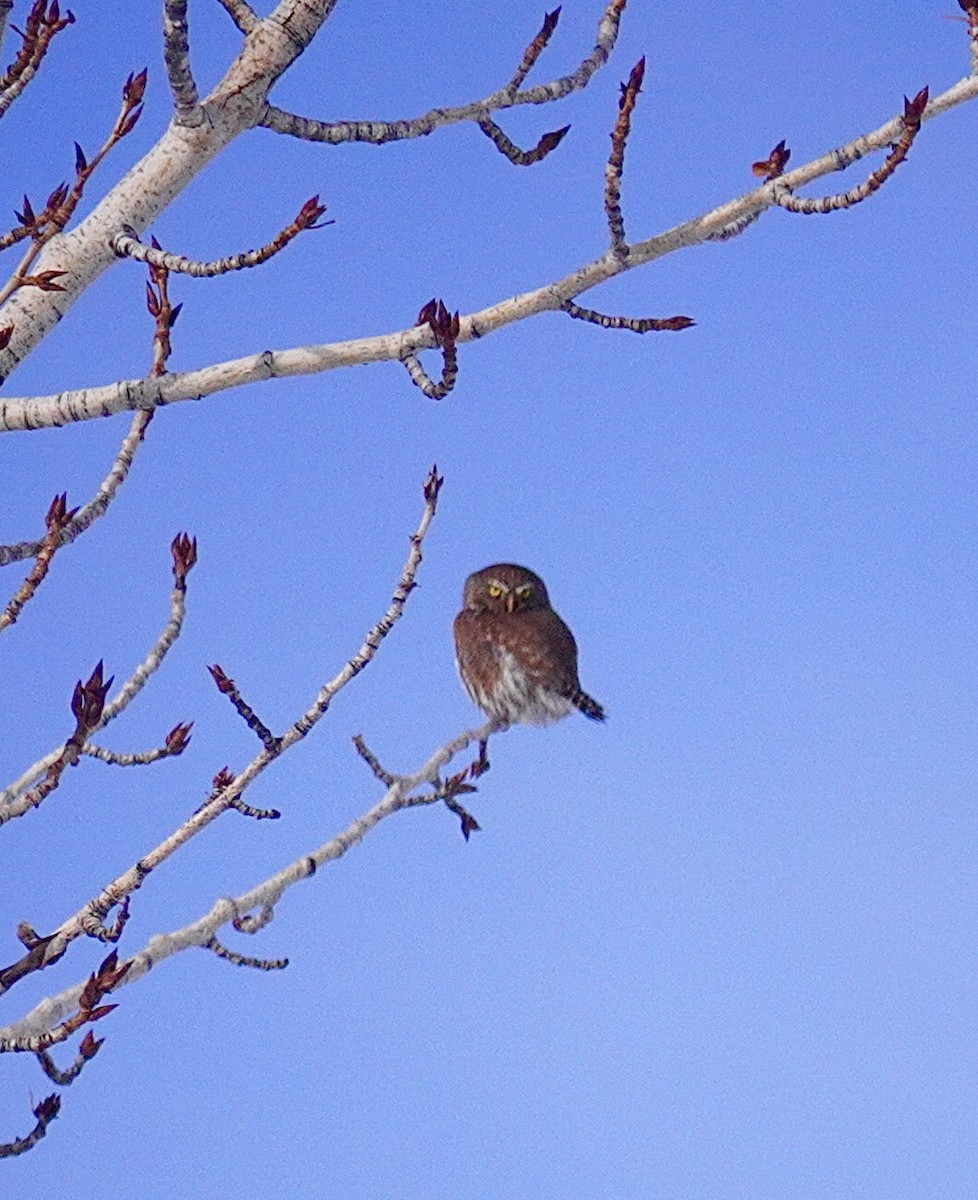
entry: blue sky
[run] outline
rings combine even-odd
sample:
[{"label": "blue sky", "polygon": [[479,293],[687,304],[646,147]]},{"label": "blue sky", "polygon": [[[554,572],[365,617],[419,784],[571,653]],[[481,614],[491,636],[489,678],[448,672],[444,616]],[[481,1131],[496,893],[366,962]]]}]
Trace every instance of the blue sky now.
[{"label": "blue sky", "polygon": [[[822,218],[772,212],[736,241],[692,249],[616,280],[581,301],[616,313],[693,316],[695,330],[638,338],[547,315],[462,348],[457,389],[440,404],[425,400],[396,364],[275,382],[160,411],[112,512],[58,558],[42,591],[0,643],[3,781],[66,736],[69,691],[99,658],[120,678],[138,661],[167,617],[170,538],[184,528],[199,538],[186,632],[152,685],[104,737],[115,750],[147,749],[179,720],[195,720],[194,742],[182,759],[134,772],[85,760],[38,812],[3,828],[1,925],[12,961],[18,919],[49,930],[196,808],[219,767],[247,762],[256,746],[203,669],[219,661],[272,728],[283,729],[351,653],[386,605],[419,512],[420,483],[433,460],[447,479],[415,595],[384,649],[307,742],[281,760],[248,796],[285,814],[261,826],[227,814],[138,892],[121,953],[182,924],[326,839],[380,796],[349,743],[359,731],[391,770],[408,770],[477,717],[454,676],[450,628],[467,572],[503,558],[536,568],[580,642],[582,682],[610,711],[605,728],[582,720],[506,733],[471,805],[485,829],[466,846],[450,813],[426,808],[388,820],[354,853],[285,897],[270,928],[235,948],[292,961],[279,975],[240,971],[203,954],[181,954],[118,996],[102,1052],[70,1090],[44,1144],[5,1168],[10,1195],[254,1198],[301,1193],[347,1200],[792,1200],[971,1200],[978,1186],[975,698],[975,110],[968,105],[927,124],[896,177],[859,209]],[[563,105],[499,118],[518,141],[571,122],[564,144],[533,170],[511,167],[475,128],[457,127],[410,144],[326,148],[254,131],[209,166],[152,230],[168,249],[210,258],[262,244],[316,191],[337,223],[300,239],[266,268],[207,283],[176,278],[175,371],[256,351],[403,328],[432,294],[465,313],[557,277],[603,251],[602,174],[620,81],[642,53],[649,63],[626,165],[622,200],[629,237],[646,237],[751,188],[750,164],[785,137],[798,164],[879,125],[925,82],[939,92],[968,70],[967,43],[954,1],[717,5],[631,0],[612,64]],[[544,11],[517,0],[481,7],[344,1],[315,45],[273,95],[277,103],[320,118],[402,117],[487,94],[510,75]],[[107,187],[158,137],[169,117],[155,6],[80,1],[39,80],[3,120],[5,208],[48,191],[111,124],[126,73],[150,66],[146,116],[100,177]],[[151,352],[142,267],[125,262],[106,275],[7,385],[7,394],[37,394],[144,373]],[[0,440],[0,542],[34,536],[53,493],[84,501],[102,477],[129,422],[121,418]],[[219,5],[191,4],[193,57],[202,86],[216,81],[237,42]],[[600,0],[569,0],[535,80],[571,68],[592,41]],[[29,1102],[52,1090],[31,1060],[4,1062],[2,1136],[28,1128]],[[102,949],[92,944],[10,994],[4,1021],[93,968]]]}]

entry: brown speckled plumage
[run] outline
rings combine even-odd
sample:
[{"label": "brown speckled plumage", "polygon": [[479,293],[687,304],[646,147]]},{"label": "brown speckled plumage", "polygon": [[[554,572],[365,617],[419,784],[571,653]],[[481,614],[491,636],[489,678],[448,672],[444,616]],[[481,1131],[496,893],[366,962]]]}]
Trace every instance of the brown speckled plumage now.
[{"label": "brown speckled plumage", "polygon": [[571,631],[551,606],[544,582],[533,571],[513,564],[494,564],[470,575],[464,587],[463,608],[454,621],[457,668],[469,696],[487,715],[512,723],[544,724],[561,719],[576,708],[593,720],[605,720],[603,707],[581,690],[577,668],[577,647]]}]

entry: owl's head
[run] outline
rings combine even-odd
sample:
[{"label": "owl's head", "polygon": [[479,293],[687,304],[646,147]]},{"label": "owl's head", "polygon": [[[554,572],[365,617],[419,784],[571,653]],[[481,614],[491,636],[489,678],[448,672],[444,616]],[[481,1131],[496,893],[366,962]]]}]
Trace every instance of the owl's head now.
[{"label": "owl's head", "polygon": [[550,603],[546,587],[540,577],[530,570],[518,565],[502,563],[489,566],[470,575],[466,581],[463,596],[463,604],[466,609],[478,611],[508,612],[550,608]]}]

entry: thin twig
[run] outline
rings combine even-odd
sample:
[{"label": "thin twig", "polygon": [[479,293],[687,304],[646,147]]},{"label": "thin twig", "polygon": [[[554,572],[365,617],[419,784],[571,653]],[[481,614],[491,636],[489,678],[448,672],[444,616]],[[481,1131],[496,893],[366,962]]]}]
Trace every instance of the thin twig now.
[{"label": "thin twig", "polygon": [[227,697],[244,722],[256,735],[266,750],[271,754],[277,754],[281,740],[272,733],[242,697],[233,679],[228,676],[218,664],[212,664],[207,668],[219,691]]},{"label": "thin twig", "polygon": [[620,85],[619,112],[611,138],[612,148],[605,170],[604,206],[610,232],[612,252],[619,258],[626,258],[629,250],[625,240],[623,219],[620,204],[621,178],[627,139],[630,131],[631,115],[640,92],[645,70],[645,60],[644,55],[633,68],[627,82]]},{"label": "thin twig", "polygon": [[76,722],[75,729],[61,748],[47,757],[48,761],[42,778],[33,788],[13,796],[9,802],[0,808],[0,825],[37,807],[59,786],[64,771],[77,762],[87,737],[102,721],[106,695],[113,678],[103,681],[103,663],[99,661],[87,682],[78,681],[73,692],[71,710]]},{"label": "thin twig", "polygon": [[535,147],[529,150],[523,150],[511,140],[499,126],[487,116],[478,119],[479,127],[509,161],[520,166],[529,166],[539,162],[549,154],[561,141],[570,129],[569,125],[543,135]]},{"label": "thin twig", "polygon": [[378,144],[424,136],[441,127],[465,121],[476,121],[495,110],[530,104],[537,105],[557,100],[586,86],[596,71],[606,62],[615,43],[626,0],[611,0],[600,18],[594,47],[573,72],[550,82],[523,90],[513,90],[512,82],[483,99],[452,108],[435,108],[416,118],[406,120],[322,122],[298,116],[272,105],[268,106],[258,124],[274,131],[305,140],[335,144],[354,142]]},{"label": "thin twig", "polygon": [[197,87],[193,77],[189,54],[189,43],[186,0],[164,0],[163,30],[164,34],[164,61],[176,112],[174,120],[177,125],[193,128],[205,123],[206,115],[200,102]]},{"label": "thin twig", "polygon": [[137,74],[130,74],[123,87],[121,107],[112,130],[93,158],[89,160],[79,144],[75,142],[75,178],[72,186],[56,188],[49,198],[45,211],[32,230],[32,243],[15,271],[0,291],[0,307],[20,288],[33,285],[43,291],[62,291],[64,287],[56,281],[67,273],[60,270],[48,270],[36,275],[30,275],[30,268],[48,242],[65,228],[82,198],[86,184],[106,156],[116,144],[132,132],[142,113],[147,74],[145,70]]},{"label": "thin twig", "polygon": [[565,301],[561,307],[569,316],[609,329],[622,329],[641,334],[652,331],[679,331],[695,325],[695,321],[689,317],[680,315],[664,318],[635,318],[607,315],[594,310],[580,307],[572,301]]},{"label": "thin twig", "polygon": [[[80,508],[60,532],[58,543],[59,547],[69,544],[105,513],[121,485],[127,477],[134,458],[153,415],[152,408],[135,412],[127,433],[109,471],[91,500]],[[0,566],[38,555],[45,539],[0,546]]]},{"label": "thin twig", "polygon": [[[99,921],[114,905],[119,905],[145,882],[149,874],[230,807],[264,770],[287,749],[304,738],[325,714],[336,694],[370,663],[382,642],[401,615],[411,591],[422,556],[422,545],[436,511],[442,480],[433,466],[423,484],[424,506],[419,524],[410,539],[410,548],[388,608],[366,636],[359,650],[347,661],[335,677],[322,687],[311,705],[284,733],[274,753],[264,747],[252,761],[235,776],[223,771],[215,778],[215,786],[205,803],[166,838],[107,885],[97,895],[47,937],[37,940],[22,958],[0,970],[0,994],[27,975],[43,969],[62,957],[71,942],[88,932],[93,914]],[[255,908],[257,903],[241,904],[233,915]],[[15,1048],[40,1049],[44,1046],[19,1042]],[[208,931],[208,937],[216,931],[217,925]],[[190,551],[181,555],[185,563]],[[0,1052],[5,1047],[0,1037]]]},{"label": "thin twig", "polygon": [[417,320],[419,326],[427,325],[433,334],[435,343],[442,351],[443,365],[441,380],[436,384],[427,373],[414,353],[406,352],[401,359],[413,383],[429,398],[440,400],[452,390],[457,379],[458,369],[456,342],[459,332],[459,312],[450,313],[442,300],[431,299],[421,310]]},{"label": "thin twig", "polygon": [[45,518],[47,533],[40,543],[34,564],[24,582],[0,614],[0,632],[16,622],[25,605],[30,601],[47,574],[52,558],[61,544],[60,539],[61,533],[76,513],[76,509],[68,510],[66,506],[66,493],[54,497]]},{"label": "thin twig", "polygon": [[[177,537],[171,547],[173,562],[174,586],[170,595],[170,608],[168,621],[143,660],[119,688],[115,695],[105,704],[98,722],[88,733],[93,733],[103,728],[132,702],[162,663],[166,655],[180,634],[186,614],[186,576],[196,560],[196,542],[183,534]],[[34,806],[31,792],[26,791],[59,760],[66,747],[62,746],[51,751],[29,767],[15,780],[0,792],[0,825],[13,818],[20,816]]]},{"label": "thin twig", "polygon": [[890,152],[882,165],[870,174],[864,182],[846,192],[818,198],[798,197],[792,194],[792,190],[778,179],[773,184],[773,197],[776,204],[792,212],[806,215],[827,213],[851,207],[865,200],[879,189],[906,158],[910,148],[920,128],[922,116],[928,101],[928,87],[923,87],[912,100],[904,98],[904,112],[901,118],[902,132],[892,146]]},{"label": "thin twig", "polygon": [[[22,45],[12,64],[0,78],[0,118],[35,77],[54,37],[75,20],[69,11],[61,18],[57,0],[52,0],[49,8],[47,0],[35,0],[25,23]],[[4,13],[0,33],[5,25],[9,9],[9,5]]]},{"label": "thin twig", "polygon": [[559,5],[555,10],[546,13],[540,30],[525,50],[520,63],[506,90],[514,92],[518,90],[549,41],[558,23],[561,9]]},{"label": "thin twig", "polygon": [[207,942],[203,944],[203,948],[210,950],[218,957],[234,965],[253,968],[264,971],[280,970],[286,968],[289,964],[288,958],[266,959],[247,956],[231,950],[221,944],[216,937],[212,936]]},{"label": "thin twig", "polygon": [[327,209],[320,204],[318,196],[314,196],[304,204],[295,218],[267,244],[257,249],[211,261],[199,261],[165,251],[154,242],[153,247],[143,246],[133,230],[128,229],[115,235],[110,243],[114,252],[121,257],[129,257],[167,270],[201,278],[212,277],[263,264],[283,249],[301,232],[308,229],[317,229],[335,223],[331,220],[323,222],[319,219]]},{"label": "thin twig", "polygon": [[46,1075],[59,1086],[68,1086],[76,1079],[88,1061],[92,1059],[104,1043],[104,1039],[96,1039],[90,1029],[84,1036],[74,1059],[70,1066],[64,1069],[59,1068],[47,1050],[42,1050],[37,1053],[39,1064]]},{"label": "thin twig", "polygon": [[164,745],[144,752],[130,753],[121,753],[87,742],[81,748],[80,753],[109,764],[121,766],[148,765],[163,759],[179,756],[186,748],[190,740],[190,733],[193,722],[176,725],[166,737]]},{"label": "thin twig", "polygon": [[246,0],[218,0],[241,32],[247,36],[261,21]]},{"label": "thin twig", "polygon": [[34,1147],[44,1137],[50,1122],[58,1116],[61,1104],[61,1098],[56,1094],[51,1094],[43,1099],[32,1111],[36,1119],[36,1124],[33,1130],[27,1135],[6,1143],[0,1143],[0,1158],[12,1157],[28,1151]]}]

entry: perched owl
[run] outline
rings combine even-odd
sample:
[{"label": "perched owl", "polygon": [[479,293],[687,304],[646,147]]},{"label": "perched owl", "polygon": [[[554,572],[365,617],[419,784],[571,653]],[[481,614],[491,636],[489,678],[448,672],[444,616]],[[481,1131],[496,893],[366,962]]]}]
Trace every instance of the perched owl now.
[{"label": "perched owl", "polygon": [[513,564],[494,564],[470,575],[464,585],[463,608],[453,623],[458,672],[470,697],[488,716],[510,723],[546,724],[561,719],[576,708],[592,720],[605,720],[604,708],[580,689],[577,667],[577,647],[571,631],[551,606],[545,584],[533,571]]}]

